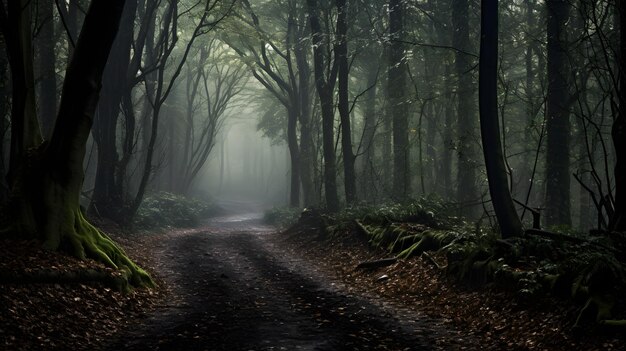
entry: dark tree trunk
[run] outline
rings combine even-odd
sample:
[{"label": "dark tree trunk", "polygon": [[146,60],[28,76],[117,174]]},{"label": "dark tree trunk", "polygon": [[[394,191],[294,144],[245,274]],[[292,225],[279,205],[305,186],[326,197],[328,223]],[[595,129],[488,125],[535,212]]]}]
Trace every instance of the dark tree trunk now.
[{"label": "dark tree trunk", "polygon": [[38,38],[38,64],[40,71],[40,90],[39,111],[42,133],[45,139],[49,137],[54,126],[54,122],[56,115],[57,103],[56,63],[54,25],[54,0],[39,1],[38,5],[40,9],[39,16],[42,24]]},{"label": "dark tree trunk", "polygon": [[[461,204],[469,205],[479,200],[476,178],[476,158],[477,154],[475,144],[476,117],[475,98],[475,86],[472,75],[472,62],[468,53],[472,48],[470,44],[469,9],[469,0],[454,0],[452,7],[453,37],[453,46],[464,52],[456,51],[455,56],[456,73],[458,81],[457,86],[457,95],[458,103],[457,107],[458,153],[457,199]],[[462,210],[471,217],[476,215],[478,206],[470,206]]]},{"label": "dark tree trunk", "polygon": [[297,127],[298,113],[292,108],[287,108],[288,125],[287,128],[287,139],[291,166],[290,181],[290,195],[289,206],[295,208],[300,206],[300,156],[297,137]]},{"label": "dark tree trunk", "polygon": [[626,7],[623,2],[619,2],[620,36],[619,63],[619,111],[612,128],[612,137],[615,150],[616,159],[616,163],[614,171],[616,188],[615,193],[615,213],[610,222],[610,229],[614,231],[618,231],[622,232],[626,231],[626,24]]},{"label": "dark tree trunk", "polygon": [[116,173],[119,168],[119,154],[117,149],[118,141],[118,123],[123,99],[126,94],[130,94],[131,87],[127,79],[133,42],[133,29],[137,6],[137,0],[127,0],[125,6],[120,25],[120,33],[115,40],[103,76],[101,95],[94,120],[93,131],[94,139],[98,147],[97,170],[91,206],[99,215],[116,220],[120,217],[119,211],[124,207],[123,198],[123,185],[118,183]]},{"label": "dark tree trunk", "polygon": [[[373,202],[376,196],[375,189],[376,170],[374,166],[376,149],[374,140],[377,128],[376,111],[377,80],[378,78],[378,62],[372,59],[373,63],[367,67],[367,86],[370,90],[366,93],[364,113],[364,123],[363,142],[364,154],[361,158],[363,165],[362,181],[360,182],[363,195],[368,202]],[[376,54],[370,51],[372,55]]]},{"label": "dark tree trunk", "polygon": [[[442,193],[446,199],[450,200],[454,197],[452,178],[452,163],[454,144],[453,136],[454,132],[453,124],[454,118],[454,109],[451,103],[447,103],[444,109],[444,130],[442,136],[442,143],[441,158],[438,178],[440,182],[442,190]],[[451,76],[451,63],[447,62],[445,68],[444,97],[444,101],[451,102],[452,100],[452,85],[450,84]]]},{"label": "dark tree trunk", "polygon": [[303,202],[304,206],[308,206],[317,205],[313,176],[315,159],[314,150],[311,121],[311,106],[313,102],[311,101],[310,82],[311,71],[307,57],[307,44],[311,44],[307,41],[308,31],[304,18],[300,24],[302,29],[297,31],[298,35],[294,51],[296,58],[296,64],[298,72],[298,104],[300,111],[299,115],[300,129],[300,175],[302,187]]},{"label": "dark tree trunk", "polygon": [[547,23],[547,47],[548,87],[546,105],[547,120],[546,125],[546,214],[545,218],[547,226],[560,225],[571,225],[570,204],[570,138],[569,103],[567,61],[567,45],[565,24],[568,18],[571,6],[569,0],[546,0],[548,18]]},{"label": "dark tree trunk", "polygon": [[341,125],[341,136],[343,156],[344,174],[344,183],[347,204],[353,204],[356,200],[356,189],[355,156],[352,147],[352,136],[349,106],[349,73],[348,54],[347,31],[347,9],[346,0],[336,0],[335,3],[338,11],[337,26],[337,43],[335,49],[335,59],[338,60],[338,110],[340,115]]},{"label": "dark tree trunk", "polygon": [[328,45],[324,36],[317,12],[317,5],[315,0],[307,0],[308,7],[310,11],[309,17],[312,33],[312,40],[314,55],[314,71],[316,87],[320,100],[322,119],[322,129],[324,164],[324,185],[327,211],[334,212],[339,211],[339,200],[337,192],[336,175],[336,162],[334,132],[334,116],[333,95],[337,72],[337,68],[334,64],[328,77],[325,77],[326,67],[324,55],[327,51]]},{"label": "dark tree trunk", "polygon": [[[66,73],[57,120],[49,143],[34,145],[38,148],[26,150],[29,141],[36,140],[31,134],[20,137],[22,152],[10,155],[16,158],[13,162],[16,166],[12,184],[12,200],[16,204],[10,208],[14,213],[14,229],[20,236],[41,239],[44,247],[51,250],[64,249],[81,258],[91,257],[113,267],[122,269],[131,282],[136,285],[153,284],[147,274],[133,263],[113,241],[90,224],[85,218],[80,208],[80,198],[84,176],[83,161],[101,86],[102,76],[109,53],[118,29],[125,0],[92,0],[82,31]],[[35,128],[29,129],[17,127],[24,124],[19,118],[29,118],[19,114],[13,127],[38,135],[38,125],[35,118]],[[23,59],[30,57],[24,54]]]},{"label": "dark tree trunk", "polygon": [[503,238],[523,235],[522,225],[514,206],[510,192],[500,137],[500,131],[497,100],[497,74],[498,52],[498,0],[481,0],[481,31],[479,73],[479,101],[481,134],[490,195]]},{"label": "dark tree trunk", "polygon": [[9,99],[10,93],[8,88],[9,82],[9,69],[7,57],[5,56],[6,51],[4,46],[0,44],[0,141],[0,205],[4,205],[8,197],[8,185],[6,181],[6,171],[4,141],[8,127],[7,119],[8,115]]},{"label": "dark tree trunk", "polygon": [[8,177],[9,184],[13,184],[21,166],[20,161],[27,150],[39,146],[42,141],[40,129],[36,113],[35,89],[33,62],[31,22],[31,5],[29,0],[9,1],[7,8],[7,18],[3,20],[7,23],[5,37],[11,73],[12,90],[11,111],[11,138]]},{"label": "dark tree trunk", "polygon": [[531,149],[532,141],[532,129],[536,112],[535,107],[535,94],[534,83],[535,74],[533,58],[534,54],[533,47],[533,35],[531,31],[535,26],[535,18],[533,12],[534,1],[530,0],[525,0],[526,10],[526,18],[527,32],[525,36],[526,44],[525,62],[526,80],[525,84],[526,110],[526,124],[524,132],[524,145],[528,148],[523,156],[522,165],[522,169],[520,169],[520,189],[526,193],[530,186],[530,180],[532,176],[533,162]]},{"label": "dark tree trunk", "polygon": [[389,0],[389,28],[391,43],[389,49],[388,85],[390,115],[392,116],[393,142],[393,172],[392,195],[394,199],[400,201],[405,200],[410,196],[411,188],[410,160],[408,116],[405,93],[406,87],[406,64],[404,54],[404,45],[401,41],[403,37],[403,24],[404,2],[401,0]]}]

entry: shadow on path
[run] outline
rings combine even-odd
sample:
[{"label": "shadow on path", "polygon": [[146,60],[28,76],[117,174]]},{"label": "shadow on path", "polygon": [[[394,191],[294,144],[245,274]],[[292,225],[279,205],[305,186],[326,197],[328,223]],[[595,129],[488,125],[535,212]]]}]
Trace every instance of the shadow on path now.
[{"label": "shadow on path", "polygon": [[280,251],[275,244],[276,235],[271,228],[263,225],[259,215],[239,214],[213,219],[201,229],[168,235],[159,252],[159,272],[174,290],[174,297],[144,320],[142,324],[120,336],[108,349],[113,350],[429,350],[434,348],[435,337],[441,333],[431,320],[414,316],[395,317],[388,309],[378,306],[335,285],[314,269],[315,263],[293,258]]}]

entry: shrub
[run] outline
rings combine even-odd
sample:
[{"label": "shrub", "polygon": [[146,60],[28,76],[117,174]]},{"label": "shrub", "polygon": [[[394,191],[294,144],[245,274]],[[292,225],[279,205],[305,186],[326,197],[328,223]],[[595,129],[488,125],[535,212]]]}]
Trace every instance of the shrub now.
[{"label": "shrub", "polygon": [[215,205],[205,201],[189,198],[179,195],[167,192],[159,192],[147,196],[142,203],[137,213],[134,224],[140,228],[179,227],[190,227],[197,226],[201,219],[214,215],[217,209]]},{"label": "shrub", "polygon": [[291,226],[297,222],[301,212],[300,208],[282,207],[273,207],[273,208],[265,212],[264,219],[266,223],[279,227],[284,228]]}]

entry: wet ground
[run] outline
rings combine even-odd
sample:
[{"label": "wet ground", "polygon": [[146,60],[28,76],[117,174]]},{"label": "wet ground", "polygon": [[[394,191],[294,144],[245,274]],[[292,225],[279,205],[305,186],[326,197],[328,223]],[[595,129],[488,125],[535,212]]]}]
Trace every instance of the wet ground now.
[{"label": "wet ground", "polygon": [[211,220],[201,228],[171,233],[156,251],[159,274],[173,290],[173,297],[139,324],[126,331],[110,346],[109,350],[429,350],[434,348],[434,340],[441,337],[444,332],[431,320],[400,309],[384,305],[379,300],[352,294],[345,287],[320,273],[316,268],[316,262],[305,261],[281,250],[281,240],[273,228],[264,225],[261,220],[262,214],[258,213],[236,213]]}]

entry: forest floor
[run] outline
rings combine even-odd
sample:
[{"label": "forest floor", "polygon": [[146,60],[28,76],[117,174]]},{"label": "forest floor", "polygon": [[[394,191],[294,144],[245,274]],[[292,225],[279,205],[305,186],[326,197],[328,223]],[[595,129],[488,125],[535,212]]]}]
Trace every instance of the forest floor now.
[{"label": "forest floor", "polygon": [[[261,214],[224,216],[212,219],[199,228],[173,230],[160,233],[115,237],[128,253],[155,276],[160,286],[158,290],[137,290],[130,294],[121,294],[101,285],[79,284],[70,286],[57,284],[0,284],[0,349],[209,350],[561,350],[625,350],[623,341],[606,336],[592,338],[580,333],[576,339],[568,328],[575,311],[564,304],[546,299],[530,306],[519,305],[510,296],[491,288],[472,291],[455,286],[429,261],[415,258],[373,271],[357,271],[353,268],[361,261],[383,257],[381,253],[373,252],[358,240],[324,241],[303,227],[282,234],[262,223]],[[0,247],[0,272],[33,265],[55,269],[82,266],[105,271],[102,266],[44,253],[33,254],[28,242]]]}]

